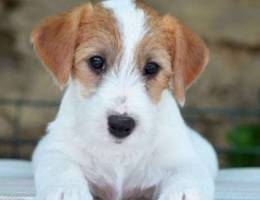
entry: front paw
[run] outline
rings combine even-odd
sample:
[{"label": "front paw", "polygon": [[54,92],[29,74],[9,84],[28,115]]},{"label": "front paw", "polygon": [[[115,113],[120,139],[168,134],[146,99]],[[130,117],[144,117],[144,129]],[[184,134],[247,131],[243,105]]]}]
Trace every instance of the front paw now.
[{"label": "front paw", "polygon": [[159,200],[213,200],[214,198],[214,182],[212,178],[207,179],[203,178],[199,179],[195,179],[191,177],[183,177],[181,180],[176,177],[174,177],[168,181],[165,182],[161,187],[159,193]]},{"label": "front paw", "polygon": [[54,187],[50,187],[46,190],[38,193],[35,199],[36,200],[93,200],[93,198],[92,196],[86,187],[80,186],[52,186]]},{"label": "front paw", "polygon": [[170,191],[165,192],[160,195],[159,200],[203,200],[205,199],[201,197],[203,196],[201,193],[198,189],[182,189],[176,190],[173,189]]}]

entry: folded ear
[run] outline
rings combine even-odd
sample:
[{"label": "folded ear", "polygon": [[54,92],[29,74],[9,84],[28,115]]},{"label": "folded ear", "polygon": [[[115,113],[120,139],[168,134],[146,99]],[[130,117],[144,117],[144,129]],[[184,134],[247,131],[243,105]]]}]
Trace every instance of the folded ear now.
[{"label": "folded ear", "polygon": [[[57,16],[47,18],[44,22],[37,27],[35,29],[32,33],[32,42],[39,57],[45,65],[54,76],[58,82],[60,86],[65,86],[69,79],[73,63],[75,49],[81,15],[82,12],[86,11],[86,7],[82,6],[70,11],[66,13],[61,14]],[[90,3],[87,7],[91,7]]]},{"label": "folded ear", "polygon": [[185,102],[185,90],[190,87],[196,79],[205,68],[207,64],[209,59],[209,55],[208,50],[203,41],[199,37],[178,21],[172,17],[166,15],[166,19],[168,26],[172,26],[174,40],[172,46],[175,48],[172,48],[173,70],[172,89],[174,90],[174,94],[179,104],[183,106]]}]

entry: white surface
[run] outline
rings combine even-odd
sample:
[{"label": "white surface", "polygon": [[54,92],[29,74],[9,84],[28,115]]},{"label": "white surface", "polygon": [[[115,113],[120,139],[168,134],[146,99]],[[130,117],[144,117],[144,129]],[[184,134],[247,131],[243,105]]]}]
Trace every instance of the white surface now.
[{"label": "white surface", "polygon": [[32,168],[30,162],[24,161],[5,160],[1,160],[0,163],[0,200],[32,200],[35,193],[33,185],[33,181]]},{"label": "white surface", "polygon": [[32,174],[32,170],[30,162],[26,161],[4,160],[0,160],[0,178],[4,178],[5,177],[10,178],[14,177],[15,178],[30,177],[34,176]]},{"label": "white surface", "polygon": [[[218,178],[216,182],[217,186],[216,191],[216,200],[260,200],[260,169],[252,168],[246,169],[230,169],[222,170],[219,174]],[[0,163],[0,200],[32,200],[35,193],[32,173],[32,169],[30,163],[25,161],[18,161],[2,160]]]},{"label": "white surface", "polygon": [[217,183],[216,196],[216,200],[260,200],[260,169],[252,168],[250,169],[236,169],[222,170],[219,174],[218,178],[216,182]]}]

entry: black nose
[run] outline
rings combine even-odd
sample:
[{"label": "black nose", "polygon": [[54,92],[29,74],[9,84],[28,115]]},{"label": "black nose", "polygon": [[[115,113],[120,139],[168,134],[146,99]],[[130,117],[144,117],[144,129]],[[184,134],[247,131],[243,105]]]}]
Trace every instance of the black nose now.
[{"label": "black nose", "polygon": [[109,132],[114,136],[117,138],[122,139],[130,135],[134,128],[135,128],[136,124],[135,120],[132,118],[126,115],[112,115],[108,117],[108,122]]}]

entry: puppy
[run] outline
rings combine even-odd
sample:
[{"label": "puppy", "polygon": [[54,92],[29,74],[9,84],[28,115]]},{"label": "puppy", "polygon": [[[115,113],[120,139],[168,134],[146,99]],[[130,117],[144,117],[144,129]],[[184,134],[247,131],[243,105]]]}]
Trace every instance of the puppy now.
[{"label": "puppy", "polygon": [[216,156],[212,147],[200,136],[186,125],[179,111],[178,104],[184,105],[185,99],[185,91],[194,81],[204,69],[208,61],[208,51],[201,39],[193,33],[175,18],[167,15],[162,17],[157,12],[140,1],[128,0],[109,0],[93,5],[88,3],[65,13],[49,18],[36,28],[32,34],[32,40],[36,51],[39,57],[61,87],[66,89],[56,119],[48,126],[48,134],[40,141],[33,155],[33,161],[37,194],[36,200],[91,200],[95,198],[106,200],[153,199],[164,200],[214,200],[214,181],[217,171],[217,165]]}]

